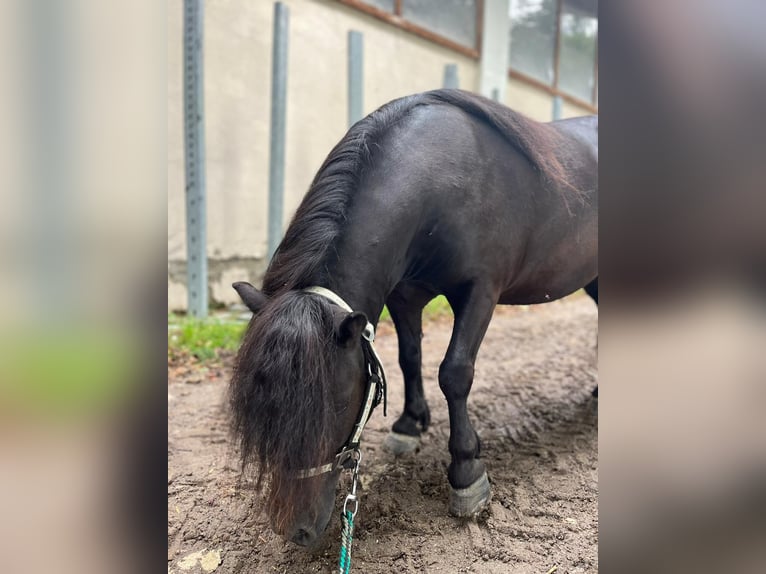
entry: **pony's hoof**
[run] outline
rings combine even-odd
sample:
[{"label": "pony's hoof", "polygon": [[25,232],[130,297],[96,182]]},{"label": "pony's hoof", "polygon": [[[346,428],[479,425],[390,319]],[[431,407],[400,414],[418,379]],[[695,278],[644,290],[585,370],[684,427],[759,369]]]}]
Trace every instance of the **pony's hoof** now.
[{"label": "pony's hoof", "polygon": [[489,504],[491,492],[489,482],[485,471],[474,483],[467,487],[462,489],[458,489],[450,488],[449,512],[453,515],[459,517],[473,517],[483,510]]},{"label": "pony's hoof", "polygon": [[420,439],[418,436],[413,436],[390,431],[384,441],[383,446],[384,450],[397,456],[415,451],[419,447]]}]

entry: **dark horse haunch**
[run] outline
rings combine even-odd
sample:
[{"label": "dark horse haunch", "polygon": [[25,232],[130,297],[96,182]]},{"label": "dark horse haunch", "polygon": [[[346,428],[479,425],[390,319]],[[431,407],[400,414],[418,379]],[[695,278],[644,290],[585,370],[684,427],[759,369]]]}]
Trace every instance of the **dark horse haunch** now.
[{"label": "dark horse haunch", "polygon": [[[488,502],[489,486],[477,436],[466,407],[473,379],[476,356],[496,304],[533,304],[555,300],[585,286],[597,301],[597,117],[588,117],[550,123],[537,123],[495,102],[457,90],[440,90],[395,100],[355,124],[325,160],[267,269],[261,292],[245,282],[234,286],[254,315],[240,350],[231,387],[233,422],[245,465],[255,463],[261,480],[269,481],[269,511],[274,529],[301,544],[309,544],[327,527],[340,471],[300,479],[299,471],[326,463],[349,436],[361,406],[366,375],[360,335],[368,319],[375,325],[384,304],[388,304],[399,338],[399,360],[405,383],[405,405],[386,444],[394,453],[413,449],[430,420],[421,377],[421,312],[429,299],[444,293],[456,316],[451,341],[439,371],[439,385],[449,403],[451,512],[460,516],[476,513]],[[302,290],[311,286],[326,287],[344,299],[355,312],[349,313],[325,298]]]}]

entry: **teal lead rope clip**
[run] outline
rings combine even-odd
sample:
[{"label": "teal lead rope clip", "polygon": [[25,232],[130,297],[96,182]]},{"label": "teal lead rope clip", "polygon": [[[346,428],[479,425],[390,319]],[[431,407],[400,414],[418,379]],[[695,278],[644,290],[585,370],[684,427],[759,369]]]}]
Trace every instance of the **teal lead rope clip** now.
[{"label": "teal lead rope clip", "polygon": [[[353,468],[352,487],[344,502],[341,518],[342,525],[341,542],[338,571],[339,574],[349,574],[351,563],[351,554],[354,524],[354,519],[358,510],[358,500],[356,492],[357,488],[359,464],[361,459],[361,454],[359,450],[355,450],[355,463]],[[349,507],[349,503],[353,503],[353,511]]]}]

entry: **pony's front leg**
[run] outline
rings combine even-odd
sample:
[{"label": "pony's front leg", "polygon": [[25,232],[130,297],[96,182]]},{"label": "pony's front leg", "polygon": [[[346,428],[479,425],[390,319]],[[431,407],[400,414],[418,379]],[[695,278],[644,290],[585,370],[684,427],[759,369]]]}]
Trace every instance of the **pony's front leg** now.
[{"label": "pony's front leg", "polygon": [[483,462],[479,460],[480,442],[468,416],[467,402],[474,376],[474,365],[480,344],[486,332],[496,301],[491,292],[472,285],[460,295],[448,298],[455,314],[455,322],[452,337],[444,360],[439,368],[439,384],[448,402],[450,425],[449,448],[452,460],[448,470],[448,477],[451,487],[449,507],[450,513],[457,516],[472,516],[481,511],[489,502],[490,488]]},{"label": "pony's front leg", "polygon": [[403,376],[405,389],[405,400],[403,412],[393,425],[392,430],[386,438],[383,446],[388,451],[396,455],[414,451],[419,447],[421,432],[427,430],[430,423],[430,413],[424,393],[421,369],[422,359],[421,347],[422,333],[422,311],[430,296],[417,293],[408,297],[396,290],[388,299],[387,304],[396,328],[399,348],[399,362]]}]

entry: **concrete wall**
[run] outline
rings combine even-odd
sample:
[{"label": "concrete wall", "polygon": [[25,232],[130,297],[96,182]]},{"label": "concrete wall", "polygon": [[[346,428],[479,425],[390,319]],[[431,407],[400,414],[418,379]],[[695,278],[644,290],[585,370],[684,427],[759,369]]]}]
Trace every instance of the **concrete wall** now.
[{"label": "concrete wall", "polygon": [[[272,26],[273,2],[266,0],[230,0],[205,3],[205,123],[207,140],[208,248],[211,302],[236,302],[236,295],[229,285],[238,279],[258,283],[265,267]],[[285,193],[285,225],[289,220],[324,158],[347,130],[347,32],[352,29],[364,33],[364,114],[397,97],[442,86],[444,64],[457,63],[461,88],[480,91],[481,63],[331,0],[285,0],[290,9],[290,30]],[[168,297],[170,310],[186,308],[185,271],[185,224],[182,67],[182,0],[168,0],[168,70]],[[552,107],[550,96],[519,82],[508,81],[505,103],[537,119],[550,120]],[[565,104],[564,114],[581,115],[578,111]]]}]

